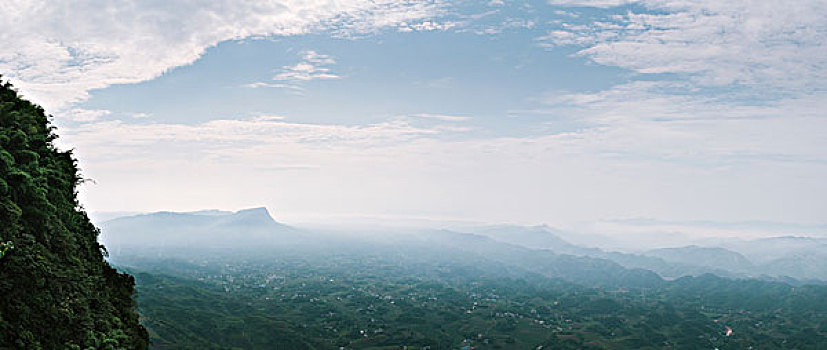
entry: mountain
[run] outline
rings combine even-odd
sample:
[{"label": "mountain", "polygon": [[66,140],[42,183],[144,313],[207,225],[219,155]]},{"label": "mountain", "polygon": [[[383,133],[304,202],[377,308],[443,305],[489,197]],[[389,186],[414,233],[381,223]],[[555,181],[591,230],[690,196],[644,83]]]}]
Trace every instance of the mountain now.
[{"label": "mountain", "polygon": [[498,241],[522,246],[527,248],[536,249],[546,249],[561,253],[580,255],[586,255],[591,252],[597,252],[597,249],[584,248],[579,246],[574,245],[561,238],[556,230],[545,225],[524,227],[525,226],[503,225],[490,226],[483,227],[473,230],[474,233],[489,237]]},{"label": "mountain", "polygon": [[657,257],[669,262],[691,265],[717,268],[734,271],[747,271],[755,267],[751,261],[741,254],[724,248],[716,247],[701,247],[693,245],[691,246],[672,248],[664,248],[647,251],[642,255],[652,256]]},{"label": "mountain", "polygon": [[726,277],[738,277],[738,273],[722,268],[675,261],[668,261],[660,257],[608,251],[597,248],[588,247],[572,244],[560,237],[563,232],[544,225],[527,227],[511,225],[499,225],[478,228],[471,231],[498,241],[516,245],[530,249],[549,250],[559,254],[567,254],[577,256],[608,260],[618,264],[628,269],[641,269],[653,271],[662,277],[670,279],[686,276],[692,276],[710,273]]},{"label": "mountain", "polygon": [[[495,239],[482,234],[444,230],[378,230],[370,232],[300,231],[295,233],[303,238],[290,245],[274,241],[239,248],[236,254],[216,253],[201,245],[181,245],[159,257],[151,250],[130,248],[127,257],[113,251],[112,257],[138,276],[139,302],[156,347],[173,349],[254,348],[271,349],[323,349],[458,348],[465,339],[476,339],[480,348],[643,348],[666,347],[699,348],[712,344],[741,347],[771,342],[769,347],[817,348],[824,340],[817,323],[823,319],[824,288],[754,280],[730,279],[704,274],[665,281],[652,271],[625,267],[608,259],[559,253],[549,249],[533,249]],[[159,213],[115,220],[122,228],[137,227],[140,220],[154,222],[146,230],[163,224],[195,237],[213,234],[214,226],[255,227],[274,224],[262,209],[229,214]],[[527,228],[520,236],[547,247],[570,247],[540,228]],[[655,257],[599,252],[620,260],[627,258],[682,267]],[[722,338],[726,327],[734,328],[739,338]],[[575,334],[579,343],[565,343],[563,338]],[[154,232],[133,232],[129,236],[155,236]],[[249,234],[242,231],[233,236],[243,240]],[[795,320],[794,332],[784,326]]]},{"label": "mountain", "polygon": [[663,281],[653,272],[637,269],[627,269],[609,260],[560,254],[547,250],[536,250],[498,241],[482,235],[441,230],[429,230],[406,234],[391,231],[384,234],[345,234],[301,230],[275,222],[265,208],[253,208],[232,213],[200,212],[181,213],[162,212],[118,218],[103,223],[101,240],[110,252],[110,260],[125,266],[151,266],[157,259],[175,259],[199,264],[208,259],[218,259],[240,257],[246,261],[268,261],[290,255],[298,254],[304,257],[325,260],[338,256],[354,256],[360,259],[376,259],[392,265],[423,265],[438,269],[439,266],[462,266],[469,269],[482,269],[491,276],[530,275],[536,274],[566,280],[585,285],[627,286],[656,285]]},{"label": "mountain", "polygon": [[723,247],[742,254],[757,264],[764,264],[791,255],[806,253],[813,251],[824,251],[827,246],[827,239],[810,237],[782,236],[743,241],[732,241],[719,244]]},{"label": "mountain", "polygon": [[690,246],[656,249],[637,254],[616,252],[573,244],[562,238],[563,232],[547,226],[533,226],[498,225],[474,228],[467,231],[501,242],[536,250],[550,250],[558,254],[567,254],[609,260],[629,269],[643,269],[652,271],[667,279],[673,279],[685,276],[696,276],[709,273],[724,277],[735,278],[759,277],[769,279],[792,279],[812,282],[827,281],[827,240],[807,237],[778,237],[746,241],[728,241],[712,247]]},{"label": "mountain", "polygon": [[98,231],[89,220],[76,197],[77,185],[83,181],[71,152],[58,151],[52,142],[57,136],[42,108],[20,98],[8,83],[0,83],[0,224],[0,296],[0,349],[147,349],[148,333],[139,323],[133,299],[134,281],[132,276],[118,272],[104,260],[103,250],[97,241]]},{"label": "mountain", "polygon": [[786,276],[802,280],[810,280],[827,281],[827,250],[827,246],[820,249],[814,249],[789,253],[780,258],[778,258],[760,266],[762,273],[773,276]]},{"label": "mountain", "polygon": [[656,273],[648,270],[636,268],[627,268],[608,259],[589,256],[581,256],[556,252],[548,249],[532,249],[519,245],[500,242],[486,236],[442,230],[427,238],[432,242],[431,247],[439,247],[450,250],[454,254],[464,254],[541,274],[546,277],[558,278],[583,285],[607,287],[651,287],[660,285],[663,281]]},{"label": "mountain", "polygon": [[177,212],[160,212],[116,218],[101,224],[101,241],[114,256],[120,255],[124,248],[135,249],[148,248],[160,251],[193,248],[229,250],[240,248],[250,248],[292,243],[301,238],[299,230],[277,222],[272,218],[266,208],[261,207],[231,212],[217,211],[213,210],[181,213]]},{"label": "mountain", "polygon": [[721,246],[733,251],[740,253],[755,263],[754,274],[781,277],[789,277],[802,280],[810,280],[827,281],[827,239],[811,237],[781,236],[744,241],[732,241],[720,244]]}]

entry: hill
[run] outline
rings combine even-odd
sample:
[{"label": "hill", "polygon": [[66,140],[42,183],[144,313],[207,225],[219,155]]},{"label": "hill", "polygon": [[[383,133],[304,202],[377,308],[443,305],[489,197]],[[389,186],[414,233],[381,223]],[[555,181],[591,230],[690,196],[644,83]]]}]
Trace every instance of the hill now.
[{"label": "hill", "polygon": [[472,231],[474,232],[489,237],[495,240],[534,249],[546,249],[561,253],[577,255],[586,255],[599,250],[592,248],[586,248],[574,245],[561,238],[556,230],[544,225],[527,227],[511,225],[498,225],[494,226],[483,227]]},{"label": "hill", "polygon": [[708,266],[691,262],[685,262],[666,259],[656,256],[644,255],[607,251],[597,248],[579,246],[568,242],[560,237],[563,232],[546,226],[534,226],[528,227],[509,225],[499,225],[480,228],[472,231],[479,234],[486,236],[498,241],[508,243],[535,250],[549,250],[559,254],[568,254],[576,256],[608,260],[618,264],[628,269],[641,269],[653,271],[662,277],[668,279],[712,273],[720,276],[731,277],[736,277],[740,271],[717,266]]},{"label": "hill", "polygon": [[748,240],[733,240],[722,242],[712,246],[700,246],[696,245],[655,249],[636,254],[605,250],[573,244],[562,238],[565,232],[545,226],[532,226],[498,225],[472,229],[468,231],[502,242],[534,250],[549,250],[556,253],[610,260],[628,269],[643,269],[652,271],[667,279],[674,279],[686,276],[697,276],[709,273],[724,277],[737,278],[756,278],[785,281],[792,283],[824,283],[827,279],[827,242],[824,238],[804,237],[776,237]]},{"label": "hill", "polygon": [[98,231],[91,223],[76,198],[77,186],[82,180],[71,152],[58,151],[53,144],[56,135],[43,109],[19,97],[9,84],[0,82],[0,223],[0,241],[5,242],[0,266],[0,349],[147,349],[148,333],[139,324],[132,297],[134,284],[133,276],[117,272],[104,259],[105,250],[97,241]]},{"label": "hill", "polygon": [[741,271],[750,269],[754,266],[751,261],[741,254],[724,248],[714,247],[701,247],[692,245],[684,247],[655,249],[644,253],[644,255],[658,257],[666,261],[692,265],[721,268],[726,270]]}]

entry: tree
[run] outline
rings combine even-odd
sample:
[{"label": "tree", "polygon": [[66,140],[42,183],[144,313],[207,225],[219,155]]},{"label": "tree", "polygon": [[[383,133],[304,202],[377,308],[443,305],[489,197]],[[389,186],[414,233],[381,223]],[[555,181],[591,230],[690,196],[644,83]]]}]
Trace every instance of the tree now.
[{"label": "tree", "polygon": [[139,323],[133,298],[134,278],[113,269],[104,258],[104,249],[97,241],[98,229],[92,225],[77,199],[77,186],[82,180],[71,152],[57,150],[53,143],[57,136],[42,108],[21,98],[10,84],[0,81],[0,224],[0,237],[8,242],[0,244],[0,348],[35,349],[91,348],[98,349],[147,349],[148,333]]}]

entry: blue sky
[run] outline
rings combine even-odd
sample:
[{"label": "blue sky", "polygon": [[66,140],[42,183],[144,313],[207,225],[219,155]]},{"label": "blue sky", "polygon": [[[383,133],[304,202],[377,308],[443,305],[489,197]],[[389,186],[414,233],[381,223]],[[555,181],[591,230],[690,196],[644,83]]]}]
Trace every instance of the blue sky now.
[{"label": "blue sky", "polygon": [[[134,113],[152,114],[158,120],[189,124],[242,115],[278,114],[300,123],[329,123],[356,125],[381,122],[399,116],[430,114],[466,116],[479,133],[496,134],[523,134],[544,131],[543,123],[564,118],[524,112],[544,107],[542,100],[547,94],[600,91],[618,83],[627,82],[634,73],[622,69],[590,64],[586,58],[573,56],[574,49],[548,50],[538,47],[535,38],[542,34],[539,30],[513,31],[494,35],[466,32],[384,33],[358,39],[333,38],[322,33],[283,38],[223,42],[210,49],[192,65],[176,68],[156,79],[136,84],[120,85],[92,92],[92,97],[78,106],[87,109],[105,109],[113,112],[104,119],[119,119]],[[276,82],[272,78],[289,67],[307,61],[302,57],[308,52],[314,52],[335,62],[323,65],[334,78]],[[289,86],[250,88],[257,83]]]},{"label": "blue sky", "polygon": [[[784,4],[768,1],[645,0],[457,1],[263,1],[248,5],[219,0],[195,4],[138,1],[125,3],[14,1],[0,5],[0,14],[12,20],[0,25],[0,72],[26,96],[45,106],[60,128],[60,147],[75,149],[85,175],[94,180],[80,190],[84,206],[91,211],[129,211],[231,209],[265,205],[279,218],[292,223],[354,219],[542,223],[578,230],[622,235],[644,232],[709,236],[787,233],[823,234],[827,209],[827,95],[827,3],[815,0]],[[768,222],[766,233],[757,225],[732,225],[738,222]]]}]

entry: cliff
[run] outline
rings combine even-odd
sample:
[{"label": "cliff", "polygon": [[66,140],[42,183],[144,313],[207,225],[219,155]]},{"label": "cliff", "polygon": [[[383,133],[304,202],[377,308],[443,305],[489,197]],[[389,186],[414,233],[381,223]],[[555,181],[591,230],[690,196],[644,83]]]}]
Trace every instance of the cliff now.
[{"label": "cliff", "polygon": [[0,349],[147,349],[148,333],[139,323],[133,298],[134,280],[132,276],[117,272],[104,258],[105,251],[97,240],[99,231],[89,220],[77,200],[77,186],[82,180],[71,152],[57,150],[53,144],[56,135],[43,109],[21,98],[9,83],[0,82],[0,237],[2,256],[0,260]]}]

